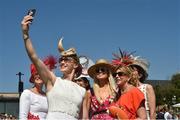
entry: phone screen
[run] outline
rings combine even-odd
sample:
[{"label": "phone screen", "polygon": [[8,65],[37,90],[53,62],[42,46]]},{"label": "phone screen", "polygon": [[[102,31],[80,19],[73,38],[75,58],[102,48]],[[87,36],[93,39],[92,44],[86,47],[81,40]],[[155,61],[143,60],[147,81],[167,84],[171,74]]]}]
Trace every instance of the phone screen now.
[{"label": "phone screen", "polygon": [[33,18],[35,16],[36,10],[37,9],[32,9],[28,10],[28,13],[27,14],[32,16]]}]

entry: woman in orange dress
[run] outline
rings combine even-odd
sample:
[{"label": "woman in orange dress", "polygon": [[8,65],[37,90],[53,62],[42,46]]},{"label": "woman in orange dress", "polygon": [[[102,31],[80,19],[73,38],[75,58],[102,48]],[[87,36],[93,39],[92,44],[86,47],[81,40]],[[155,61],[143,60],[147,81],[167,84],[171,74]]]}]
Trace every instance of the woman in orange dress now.
[{"label": "woman in orange dress", "polygon": [[145,103],[145,99],[143,94],[135,85],[136,82],[134,81],[135,79],[133,73],[133,69],[130,67],[129,67],[127,63],[132,62],[128,60],[128,55],[124,54],[124,56],[122,53],[122,58],[118,59],[117,59],[114,61],[113,62],[115,66],[115,71],[113,75],[116,81],[116,83],[119,89],[119,92],[120,96],[116,103],[109,108],[111,114],[120,119],[146,119]]}]

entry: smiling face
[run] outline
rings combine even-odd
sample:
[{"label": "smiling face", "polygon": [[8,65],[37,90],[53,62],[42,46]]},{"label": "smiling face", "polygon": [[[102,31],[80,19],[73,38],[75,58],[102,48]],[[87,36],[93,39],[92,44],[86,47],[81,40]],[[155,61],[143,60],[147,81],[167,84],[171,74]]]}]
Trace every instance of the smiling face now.
[{"label": "smiling face", "polygon": [[95,71],[95,75],[96,79],[101,80],[108,80],[109,74],[108,76],[109,71],[108,73],[108,68],[104,66],[100,66],[98,67],[97,67]]},{"label": "smiling face", "polygon": [[34,82],[34,84],[40,86],[44,84],[43,80],[42,80],[38,74],[36,74],[33,76]]},{"label": "smiling face", "polygon": [[116,73],[115,78],[116,82],[119,87],[123,87],[128,80],[128,76],[126,74],[119,70],[117,70]]},{"label": "smiling face", "polygon": [[60,70],[62,73],[69,74],[73,71],[72,70],[77,68],[78,66],[77,61],[76,63],[75,59],[72,58],[74,57],[61,57],[59,60],[60,66]]},{"label": "smiling face", "polygon": [[127,68],[129,67],[120,67],[120,68],[116,70],[116,71],[113,75],[114,79],[115,77],[116,82],[119,87],[124,87],[125,84],[129,82],[130,78],[131,71]]}]

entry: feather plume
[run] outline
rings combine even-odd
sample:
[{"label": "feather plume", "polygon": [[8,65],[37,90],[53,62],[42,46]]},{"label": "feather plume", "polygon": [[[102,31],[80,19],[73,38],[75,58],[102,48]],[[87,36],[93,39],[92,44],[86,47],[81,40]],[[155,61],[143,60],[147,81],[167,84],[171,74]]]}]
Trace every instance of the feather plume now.
[{"label": "feather plume", "polygon": [[125,51],[122,51],[119,47],[119,54],[117,54],[113,53],[114,59],[113,57],[112,64],[115,65],[122,66],[126,66],[132,63],[133,61],[132,62],[133,58],[132,60],[132,54],[136,53],[134,52],[136,51],[129,53]]}]

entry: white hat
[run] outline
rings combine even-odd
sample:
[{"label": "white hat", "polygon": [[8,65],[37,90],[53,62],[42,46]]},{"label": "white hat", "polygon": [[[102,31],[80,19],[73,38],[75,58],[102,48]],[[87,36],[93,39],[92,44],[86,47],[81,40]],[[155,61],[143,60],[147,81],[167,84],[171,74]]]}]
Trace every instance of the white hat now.
[{"label": "white hat", "polygon": [[88,71],[89,68],[93,65],[94,65],[94,62],[89,58],[87,56],[81,55],[80,57],[79,55],[79,60],[82,67],[82,71],[81,75],[77,78],[75,79],[78,79],[82,77],[90,78],[90,76],[89,76],[87,71]]}]

